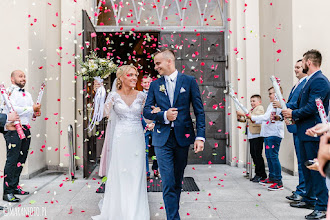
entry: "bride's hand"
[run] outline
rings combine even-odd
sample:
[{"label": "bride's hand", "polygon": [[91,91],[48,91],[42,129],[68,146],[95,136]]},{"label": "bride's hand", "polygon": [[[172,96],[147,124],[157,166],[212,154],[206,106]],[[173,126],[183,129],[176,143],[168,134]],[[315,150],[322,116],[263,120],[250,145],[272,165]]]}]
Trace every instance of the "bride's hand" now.
[{"label": "bride's hand", "polygon": [[155,125],[154,123],[151,123],[147,125],[147,129],[150,131],[152,131],[154,129]]},{"label": "bride's hand", "polygon": [[96,92],[98,88],[99,88],[104,85],[102,84],[104,83],[100,83],[96,80],[94,80],[94,91]]},{"label": "bride's hand", "polygon": [[154,110],[151,111],[152,114],[155,114],[162,111],[161,110],[159,107],[152,106],[150,107]]}]

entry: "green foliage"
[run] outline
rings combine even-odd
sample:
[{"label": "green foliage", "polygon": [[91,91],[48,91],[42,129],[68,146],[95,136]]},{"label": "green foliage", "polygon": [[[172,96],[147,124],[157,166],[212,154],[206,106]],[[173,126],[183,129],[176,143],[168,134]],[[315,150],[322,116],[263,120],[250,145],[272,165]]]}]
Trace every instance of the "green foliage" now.
[{"label": "green foliage", "polygon": [[112,73],[116,72],[117,68],[116,64],[114,64],[112,60],[101,58],[98,57],[95,52],[91,51],[90,55],[85,56],[85,62],[83,62],[83,58],[81,56],[77,59],[81,67],[81,70],[76,73],[77,76],[82,76],[83,80],[92,81],[94,77],[101,77],[102,79],[106,79]]}]

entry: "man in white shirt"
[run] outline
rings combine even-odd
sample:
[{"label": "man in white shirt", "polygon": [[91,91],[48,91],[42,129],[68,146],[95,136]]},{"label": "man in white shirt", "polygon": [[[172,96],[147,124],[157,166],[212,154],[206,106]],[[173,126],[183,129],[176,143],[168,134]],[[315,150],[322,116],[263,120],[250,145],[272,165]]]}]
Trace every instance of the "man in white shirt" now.
[{"label": "man in white shirt", "polygon": [[[154,121],[146,119],[142,116],[142,124],[145,132],[146,152],[146,164],[147,180],[151,179],[150,178],[149,163],[149,154],[151,145],[152,135],[154,128],[155,124]],[[148,75],[144,75],[142,79],[141,80],[141,86],[143,87],[143,91],[147,96],[150,86],[150,84],[152,81],[151,77]],[[152,168],[154,175],[154,177],[158,177],[159,176],[158,165],[157,161],[155,157],[155,153],[153,151],[152,158],[153,161]]]},{"label": "man in white shirt", "polygon": [[9,97],[14,109],[19,116],[23,129],[26,138],[21,140],[19,137],[15,127],[12,123],[6,126],[6,131],[4,135],[6,141],[7,149],[7,158],[4,170],[4,183],[3,200],[10,202],[18,202],[21,200],[18,198],[14,195],[28,195],[30,192],[24,192],[19,185],[19,178],[21,173],[27,157],[31,139],[30,127],[29,123],[34,113],[38,116],[40,116],[40,111],[41,105],[33,104],[31,94],[25,91],[24,87],[26,83],[26,78],[24,72],[18,70],[14,70],[11,75],[11,80],[12,84],[7,90]]}]

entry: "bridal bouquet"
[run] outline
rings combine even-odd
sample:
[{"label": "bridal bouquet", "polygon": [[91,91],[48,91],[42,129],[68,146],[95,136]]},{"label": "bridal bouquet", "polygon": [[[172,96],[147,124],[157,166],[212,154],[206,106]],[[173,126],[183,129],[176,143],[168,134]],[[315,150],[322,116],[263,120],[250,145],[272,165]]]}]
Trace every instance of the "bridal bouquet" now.
[{"label": "bridal bouquet", "polygon": [[84,81],[85,80],[90,81],[91,79],[95,79],[95,77],[102,78],[100,79],[105,79],[112,73],[116,72],[117,68],[116,64],[114,64],[112,60],[100,58],[96,55],[96,53],[92,51],[90,55],[85,56],[85,63],[82,58],[80,56],[78,60],[82,70],[77,72],[76,75],[81,76],[82,76]]},{"label": "bridal bouquet", "polygon": [[[79,63],[81,67],[81,71],[77,71],[76,75],[82,76],[83,80],[91,81],[92,79],[97,80],[100,84],[105,79],[112,73],[116,72],[117,67],[112,60],[100,58],[96,55],[96,53],[92,51],[91,54],[85,57],[85,61],[84,63],[82,57],[79,57]],[[106,93],[104,86],[100,86],[102,87],[98,88],[94,97],[93,104],[94,113],[89,122],[89,126],[88,127],[89,131],[92,131],[95,125],[103,119],[103,112]]]}]

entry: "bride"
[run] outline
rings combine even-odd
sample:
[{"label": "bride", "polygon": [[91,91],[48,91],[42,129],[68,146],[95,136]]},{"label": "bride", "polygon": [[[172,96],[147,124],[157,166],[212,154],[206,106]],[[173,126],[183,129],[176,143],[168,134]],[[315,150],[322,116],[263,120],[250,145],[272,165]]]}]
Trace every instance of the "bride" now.
[{"label": "bride", "polygon": [[[106,159],[107,163],[107,178],[104,197],[99,203],[101,214],[97,216],[93,216],[92,219],[97,220],[149,220],[150,218],[147,192],[147,188],[145,158],[145,139],[141,119],[142,112],[146,97],[145,93],[134,90],[138,77],[138,72],[136,67],[129,65],[123,65],[118,70],[116,74],[116,80],[112,89],[107,98],[104,111],[105,115],[109,117],[105,140],[107,147]],[[99,83],[95,83],[95,88],[101,87]]]}]

